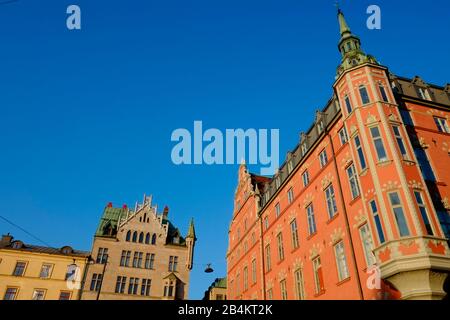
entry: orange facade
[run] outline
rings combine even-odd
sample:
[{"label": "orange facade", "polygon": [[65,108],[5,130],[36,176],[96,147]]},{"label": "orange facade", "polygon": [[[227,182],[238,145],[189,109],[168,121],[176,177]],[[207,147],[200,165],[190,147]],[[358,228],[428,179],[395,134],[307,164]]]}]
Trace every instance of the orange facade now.
[{"label": "orange facade", "polygon": [[233,218],[230,226],[227,259],[228,298],[234,299],[439,299],[444,295],[442,286],[450,270],[450,256],[447,241],[450,234],[449,203],[450,189],[445,182],[450,180],[449,166],[450,144],[450,102],[449,85],[445,88],[425,84],[418,78],[411,80],[397,77],[360,50],[358,38],[351,33],[339,11],[341,30],[340,50],[343,58],[334,86],[334,95],[322,112],[318,112],[314,123],[274,176],[269,178],[257,176],[249,173],[245,164],[240,166]]}]

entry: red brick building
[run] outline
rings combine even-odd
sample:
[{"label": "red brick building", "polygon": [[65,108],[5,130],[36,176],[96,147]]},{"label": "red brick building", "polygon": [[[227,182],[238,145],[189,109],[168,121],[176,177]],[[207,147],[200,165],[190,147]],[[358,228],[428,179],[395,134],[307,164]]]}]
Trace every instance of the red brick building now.
[{"label": "red brick building", "polygon": [[445,295],[443,284],[450,270],[450,253],[447,241],[450,236],[450,188],[447,184],[450,179],[450,84],[441,87],[425,83],[421,78],[407,79],[393,75],[386,67],[378,64],[375,58],[362,52],[360,39],[351,32],[340,10],[338,16],[341,38],[338,46],[342,56],[333,88],[334,94],[323,110],[317,112],[314,123],[308,131],[302,134],[299,142],[273,177],[267,178],[249,173],[244,163],[239,169],[238,185],[235,195],[235,207],[229,233],[229,246],[227,254],[228,298],[234,299],[440,299]]}]

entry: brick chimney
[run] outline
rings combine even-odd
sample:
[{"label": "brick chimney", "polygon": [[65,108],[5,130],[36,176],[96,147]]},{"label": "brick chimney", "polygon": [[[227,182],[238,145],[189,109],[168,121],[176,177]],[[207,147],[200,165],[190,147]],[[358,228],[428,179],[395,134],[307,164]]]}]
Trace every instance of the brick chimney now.
[{"label": "brick chimney", "polygon": [[12,237],[9,233],[6,235],[2,235],[2,237],[0,241],[0,245],[5,246],[9,245],[9,243],[10,245],[13,239],[13,235]]}]

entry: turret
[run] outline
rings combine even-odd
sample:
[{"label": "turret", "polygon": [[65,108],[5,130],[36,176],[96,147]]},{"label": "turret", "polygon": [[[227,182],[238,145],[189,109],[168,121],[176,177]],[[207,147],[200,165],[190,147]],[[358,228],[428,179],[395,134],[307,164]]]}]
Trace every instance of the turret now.
[{"label": "turret", "polygon": [[190,222],[189,228],[186,237],[186,244],[188,248],[188,257],[186,261],[187,267],[190,271],[192,269],[193,265],[195,243],[197,240],[195,232],[194,222],[193,217]]}]

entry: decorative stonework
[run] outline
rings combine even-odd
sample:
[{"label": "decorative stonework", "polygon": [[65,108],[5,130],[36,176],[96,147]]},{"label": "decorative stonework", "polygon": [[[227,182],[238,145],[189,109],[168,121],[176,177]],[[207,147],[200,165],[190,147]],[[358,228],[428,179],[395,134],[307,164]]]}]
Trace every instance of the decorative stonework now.
[{"label": "decorative stonework", "polygon": [[305,208],[311,203],[313,202],[314,198],[313,194],[311,193],[310,193],[306,195],[304,200],[303,205]]},{"label": "decorative stonework", "polygon": [[391,113],[388,118],[390,121],[395,122],[400,122],[396,114],[392,113]]},{"label": "decorative stonework", "polygon": [[358,228],[362,225],[367,221],[367,215],[364,214],[362,210],[359,210],[358,213],[354,218],[356,222],[353,226],[353,228]]},{"label": "decorative stonework", "polygon": [[423,190],[423,187],[422,183],[415,180],[411,180],[409,181],[408,182],[408,186],[413,189],[422,190]]},{"label": "decorative stonework", "polygon": [[341,161],[342,166],[341,164],[342,171],[343,170],[352,162],[352,158],[350,154],[350,153],[347,152],[344,156],[342,160]]},{"label": "decorative stonework", "polygon": [[296,258],[293,264],[292,269],[295,271],[299,269],[303,269],[304,265],[302,261],[298,258]]},{"label": "decorative stonework", "polygon": [[442,150],[448,154],[449,156],[450,154],[450,148],[447,142],[443,142]]},{"label": "decorative stonework", "polygon": [[281,230],[283,229],[281,224],[277,224],[275,231],[277,235],[278,234],[283,231]]},{"label": "decorative stonework", "polygon": [[332,234],[330,236],[331,240],[329,244],[332,246],[334,245],[343,239],[345,235],[341,228],[336,228],[338,229],[334,229]]},{"label": "decorative stonework", "polygon": [[281,281],[287,278],[287,274],[285,270],[283,268],[278,274],[278,280]]},{"label": "decorative stonework", "polygon": [[350,130],[350,135],[353,136],[357,131],[357,127],[355,125],[351,125]]},{"label": "decorative stonework", "polygon": [[373,193],[374,196],[376,194],[374,189],[372,187],[371,189],[367,189],[367,190],[364,195],[364,196],[366,199],[370,197]]},{"label": "decorative stonework", "polygon": [[323,189],[327,188],[332,182],[334,179],[334,178],[331,173],[324,176],[324,177],[321,182],[322,188]]},{"label": "decorative stonework", "polygon": [[371,114],[370,113],[366,120],[366,124],[369,125],[373,124],[374,123],[378,122],[377,118],[375,118],[377,117]]},{"label": "decorative stonework", "polygon": [[268,279],[270,280],[267,280],[266,285],[267,289],[272,289],[274,285],[274,283],[272,279]]},{"label": "decorative stonework", "polygon": [[310,254],[309,256],[310,260],[312,260],[318,256],[319,256],[322,251],[320,244],[316,243],[317,244],[313,244],[311,249],[309,250]]},{"label": "decorative stonework", "polygon": [[450,199],[449,201],[448,197],[444,197],[446,198],[442,199],[442,203],[444,207],[446,210],[450,210]]},{"label": "decorative stonework", "polygon": [[419,142],[420,148],[421,146],[424,150],[425,149],[429,148],[429,144],[427,144],[424,138],[425,137],[421,137],[419,138]]},{"label": "decorative stonework", "polygon": [[382,185],[382,191],[385,192],[395,190],[399,188],[400,187],[398,181],[388,181],[387,185],[386,183]]}]

